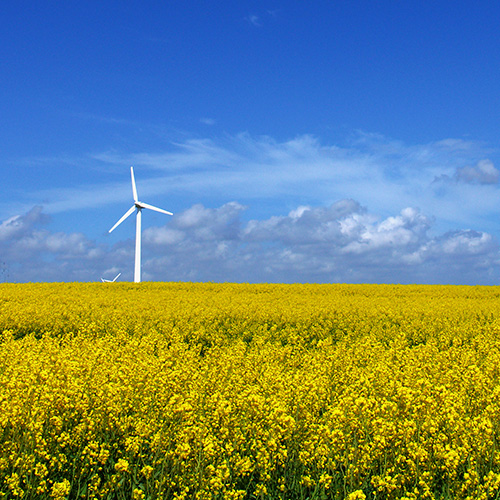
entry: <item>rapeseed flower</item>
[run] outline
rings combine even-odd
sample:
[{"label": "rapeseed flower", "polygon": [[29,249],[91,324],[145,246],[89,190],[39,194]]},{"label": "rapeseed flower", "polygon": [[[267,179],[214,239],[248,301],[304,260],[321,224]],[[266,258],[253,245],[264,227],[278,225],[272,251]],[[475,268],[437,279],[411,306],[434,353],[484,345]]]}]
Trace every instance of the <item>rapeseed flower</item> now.
[{"label": "rapeseed flower", "polygon": [[0,498],[136,498],[140,499],[265,498],[411,499],[444,497],[460,499],[494,498],[500,491],[500,458],[498,454],[500,411],[500,301],[497,287],[385,286],[366,285],[122,284],[107,288],[94,284],[0,284]]}]

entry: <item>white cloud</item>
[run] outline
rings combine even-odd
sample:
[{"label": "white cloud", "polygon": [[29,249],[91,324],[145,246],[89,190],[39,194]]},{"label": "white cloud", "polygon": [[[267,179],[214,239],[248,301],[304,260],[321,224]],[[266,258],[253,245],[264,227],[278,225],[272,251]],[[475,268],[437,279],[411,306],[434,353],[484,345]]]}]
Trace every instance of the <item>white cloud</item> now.
[{"label": "white cloud", "polygon": [[343,238],[342,225],[351,215],[362,213],[363,209],[354,200],[343,200],[325,208],[313,208],[300,207],[292,211],[286,216],[273,216],[266,220],[260,221],[253,220],[248,223],[243,233],[245,240],[254,241],[277,241],[287,244],[298,244],[303,243],[310,244],[314,242],[338,242]]},{"label": "white cloud", "polygon": [[[229,202],[217,209],[209,209],[200,204],[196,204],[174,218],[172,222],[173,230],[180,230],[189,231],[191,236],[199,240],[230,240],[237,239],[239,235],[239,214],[245,208],[237,202]],[[150,230],[146,234],[147,238],[154,230]]]},{"label": "white cloud", "polygon": [[252,14],[245,18],[250,24],[256,27],[261,27],[262,25],[260,18],[256,15]]},{"label": "white cloud", "polygon": [[369,251],[373,249],[389,247],[393,249],[400,248],[407,252],[410,247],[421,244],[423,238],[424,240],[427,232],[431,225],[431,221],[417,210],[413,208],[406,208],[401,211],[400,215],[388,217],[388,218],[379,223],[369,223],[371,221],[357,220],[361,227],[358,228],[359,238],[350,242],[343,251],[357,253]]},{"label": "white cloud", "polygon": [[407,207],[397,215],[381,218],[369,213],[354,200],[342,200],[328,207],[298,207],[285,216],[272,216],[263,220],[254,220],[244,223],[240,218],[243,208],[239,204],[210,209],[197,205],[171,220],[175,231],[182,231],[182,238],[175,243],[152,238],[156,232],[162,233],[163,228],[149,228],[147,240],[158,248],[155,254],[160,255],[162,247],[167,257],[156,257],[150,263],[150,268],[172,278],[224,281],[286,281],[355,282],[488,283],[493,274],[499,278],[498,263],[498,245],[491,235],[475,231],[461,230],[436,236],[429,235],[434,221],[415,208]]},{"label": "white cloud", "polygon": [[34,207],[24,215],[16,215],[7,219],[0,224],[0,242],[19,238],[30,232],[35,225],[47,223],[48,217],[44,215],[40,206]]},{"label": "white cloud", "polygon": [[461,230],[448,233],[436,240],[436,244],[437,248],[433,249],[435,254],[442,252],[449,255],[467,255],[471,256],[479,254],[483,254],[495,247],[495,243],[490,235],[485,233],[469,230]]},{"label": "white cloud", "polygon": [[176,229],[172,229],[168,227],[161,227],[157,228],[144,230],[143,238],[145,242],[155,245],[176,245],[180,243],[184,240],[184,232]]},{"label": "white cloud", "polygon": [[264,21],[268,22],[273,19],[276,19],[278,15],[281,11],[280,9],[269,9],[261,11],[260,15],[253,13],[244,18],[251,25],[258,28],[263,27]]},{"label": "white cloud", "polygon": [[14,281],[67,281],[79,279],[86,280],[93,279],[94,267],[98,268],[100,262],[106,262],[107,256],[103,247],[94,243],[81,233],[52,232],[48,227],[50,220],[41,207],[37,206],[26,213],[7,219],[0,224],[0,253],[3,264],[4,274],[3,279]]},{"label": "white cloud", "polygon": [[495,185],[499,183],[500,177],[500,172],[489,159],[482,159],[472,166],[468,165],[456,168],[452,176],[443,174],[435,178],[434,183],[461,183],[468,184],[491,185]]},{"label": "white cloud", "polygon": [[486,159],[480,161],[474,166],[467,166],[457,169],[456,176],[457,181],[469,183],[488,184],[498,184],[500,176],[499,170],[495,167],[491,161]]},{"label": "white cloud", "polygon": [[212,126],[216,124],[216,120],[212,118],[200,118],[200,123],[210,126]]}]

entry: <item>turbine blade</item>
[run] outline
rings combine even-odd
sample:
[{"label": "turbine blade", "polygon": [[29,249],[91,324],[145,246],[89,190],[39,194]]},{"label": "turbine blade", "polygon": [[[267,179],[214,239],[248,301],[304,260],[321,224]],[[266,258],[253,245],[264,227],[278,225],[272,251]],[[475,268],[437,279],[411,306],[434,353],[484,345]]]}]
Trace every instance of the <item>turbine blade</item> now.
[{"label": "turbine blade", "polygon": [[136,207],[135,206],[135,205],[131,207],[119,220],[109,231],[109,234],[128,217],[133,213]]},{"label": "turbine blade", "polygon": [[121,274],[120,272],[112,281],[115,282],[117,279]]},{"label": "turbine blade", "polygon": [[157,207],[141,202],[140,203],[141,207],[145,208],[162,213],[169,215],[173,215],[173,213]]},{"label": "turbine blade", "polygon": [[134,202],[136,202],[138,201],[138,197],[135,179],[134,174],[133,168],[131,165],[131,174],[132,186]]}]

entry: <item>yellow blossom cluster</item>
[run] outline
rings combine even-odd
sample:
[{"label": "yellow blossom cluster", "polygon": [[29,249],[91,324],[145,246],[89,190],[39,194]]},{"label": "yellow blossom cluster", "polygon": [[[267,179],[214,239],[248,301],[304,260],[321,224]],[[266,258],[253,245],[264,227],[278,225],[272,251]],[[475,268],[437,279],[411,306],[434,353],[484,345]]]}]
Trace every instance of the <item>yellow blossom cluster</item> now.
[{"label": "yellow blossom cluster", "polygon": [[0,499],[283,499],[493,499],[500,495],[500,287],[353,285],[276,285],[165,283],[70,284],[0,284]]}]

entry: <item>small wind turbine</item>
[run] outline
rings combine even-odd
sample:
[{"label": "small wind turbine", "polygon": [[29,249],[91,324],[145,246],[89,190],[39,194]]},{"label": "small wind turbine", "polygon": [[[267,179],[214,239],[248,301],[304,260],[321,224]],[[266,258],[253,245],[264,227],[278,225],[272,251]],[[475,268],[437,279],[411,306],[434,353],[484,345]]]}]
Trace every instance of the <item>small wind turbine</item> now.
[{"label": "small wind turbine", "polygon": [[102,278],[101,279],[101,280],[103,283],[106,282],[108,283],[115,282],[117,279],[121,274],[120,272],[113,280],[109,280]]},{"label": "small wind turbine", "polygon": [[136,232],[135,255],[134,282],[141,282],[141,211],[145,208],[169,215],[174,215],[170,212],[142,202],[138,200],[137,190],[134,175],[133,167],[131,167],[131,175],[134,204],[118,221],[109,231],[110,233],[136,210]]}]

